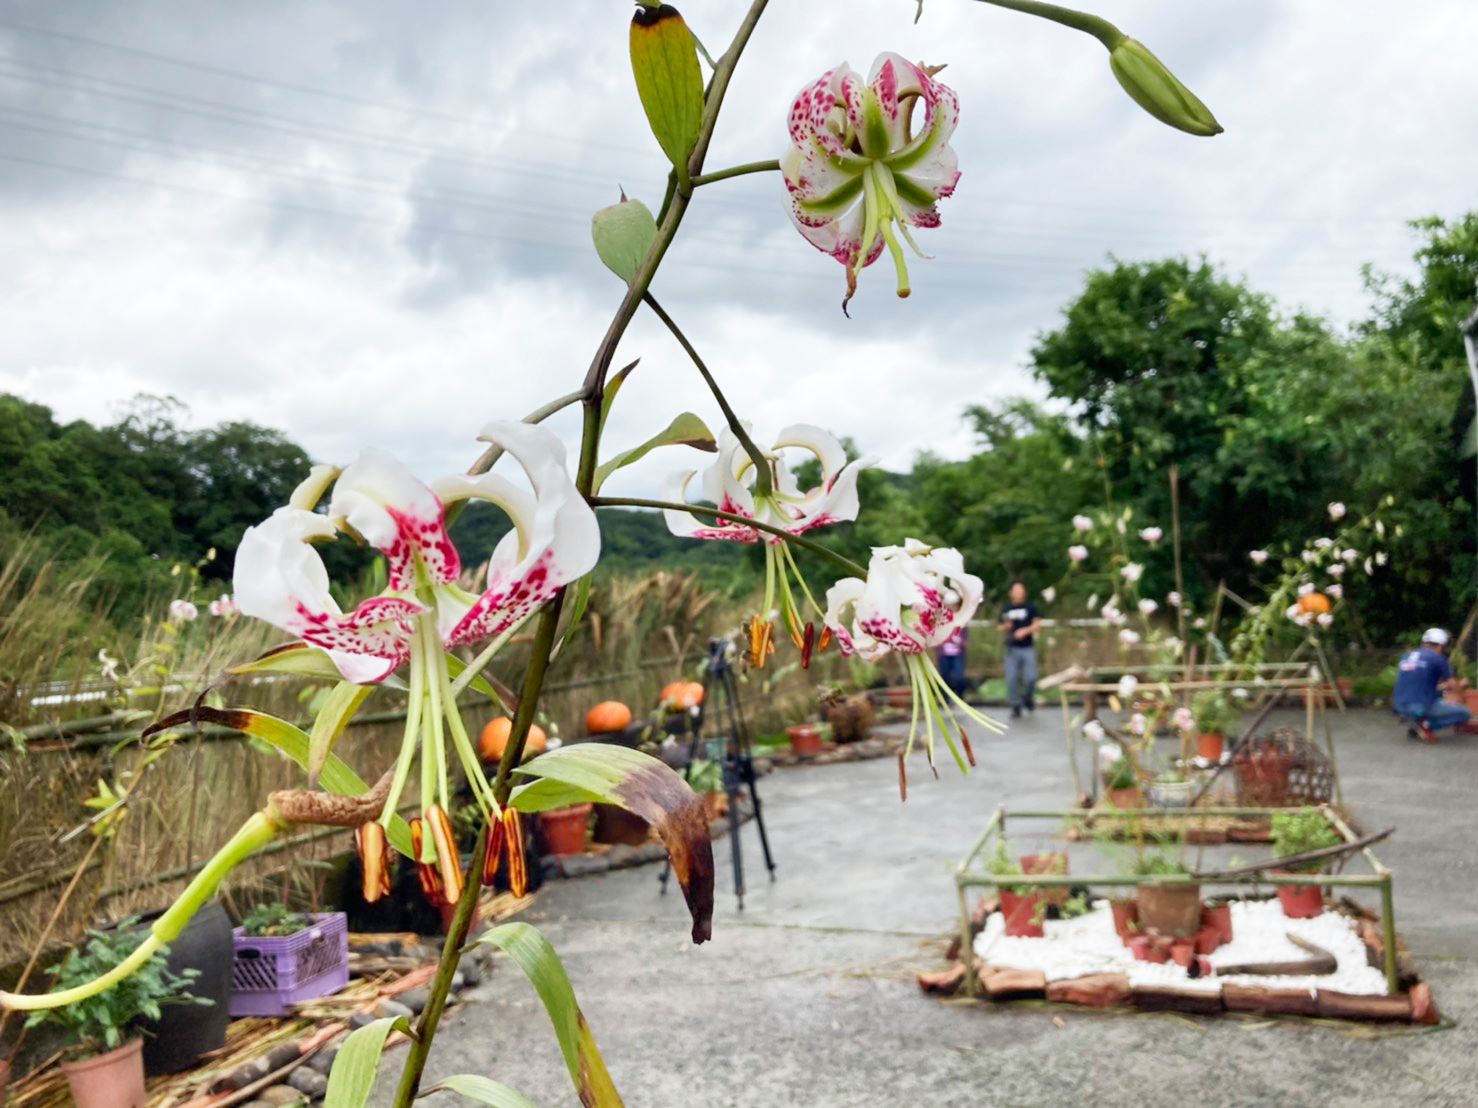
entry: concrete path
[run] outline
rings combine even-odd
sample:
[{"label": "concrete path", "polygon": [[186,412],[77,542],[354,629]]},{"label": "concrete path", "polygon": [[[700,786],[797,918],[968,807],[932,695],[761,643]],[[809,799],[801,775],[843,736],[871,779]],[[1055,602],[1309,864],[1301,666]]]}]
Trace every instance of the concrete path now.
[{"label": "concrete path", "polygon": [[[1458,737],[1433,748],[1407,741],[1384,712],[1362,711],[1335,718],[1347,803],[1367,830],[1398,824],[1397,836],[1377,849],[1397,874],[1398,922],[1444,1013],[1461,1021],[1454,1031],[1366,1038],[1341,1027],[948,1004],[920,995],[911,978],[916,967],[940,968],[944,936],[958,918],[951,870],[997,803],[1057,808],[1072,800],[1060,717],[1047,708],[1003,737],[974,737],[981,765],[967,780],[943,763],[938,783],[916,758],[908,804],[899,803],[892,760],[778,771],[760,785],[780,869],[774,885],[763,879],[753,826],[743,832],[751,888],[744,913],[736,912],[726,842],[719,843],[715,940],[692,948],[680,895],[658,898],[655,866],[551,885],[529,915],[560,950],[617,1085],[630,1105],[842,1108],[876,1105],[1302,1106],[1458,1105],[1478,1103],[1478,836],[1478,737]],[[473,1071],[498,1077],[545,1106],[576,1104],[552,1034],[534,993],[515,972],[501,969],[482,988],[489,996],[445,1024],[430,1065],[431,1075]],[[1012,837],[1024,849],[1045,845],[1057,828],[1043,824],[1041,836]],[[1242,846],[1243,858],[1257,858],[1260,847]],[[384,1081],[375,1105],[389,1104]]]}]

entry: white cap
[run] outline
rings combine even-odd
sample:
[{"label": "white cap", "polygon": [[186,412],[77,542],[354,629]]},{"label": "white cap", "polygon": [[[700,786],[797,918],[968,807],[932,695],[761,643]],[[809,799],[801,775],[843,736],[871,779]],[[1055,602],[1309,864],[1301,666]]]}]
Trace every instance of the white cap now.
[{"label": "white cap", "polygon": [[1440,628],[1433,627],[1424,632],[1422,639],[1422,643],[1429,643],[1441,646],[1447,645],[1450,641],[1450,636],[1448,632]]}]

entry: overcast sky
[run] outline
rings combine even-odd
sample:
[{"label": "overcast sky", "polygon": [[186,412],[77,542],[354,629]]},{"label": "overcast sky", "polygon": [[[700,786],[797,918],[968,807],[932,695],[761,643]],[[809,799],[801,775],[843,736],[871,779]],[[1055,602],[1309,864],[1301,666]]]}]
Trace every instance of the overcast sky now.
[{"label": "overcast sky", "polygon": [[[280,428],[322,460],[347,461],[365,444],[387,445],[428,476],[467,465],[478,428],[576,386],[623,290],[589,248],[588,217],[624,189],[657,207],[666,165],[646,129],[625,58],[630,2],[408,4],[359,0],[254,4],[9,0],[0,13],[0,387],[52,406],[64,418],[110,419],[138,391],[178,396],[197,424],[244,418]],[[916,26],[913,0],[773,0],[733,84],[708,168],[780,155],[792,94],[843,59],[864,72],[883,49],[938,65],[962,101],[959,189],[921,243],[935,260],[912,263],[914,297],[897,301],[886,261],[866,272],[849,321],[841,315],[842,267],[809,247],[788,224],[779,175],[751,176],[703,189],[654,287],[761,432],[798,419],[823,424],[901,468],[922,448],[957,457],[970,449],[963,406],[1035,390],[1024,365],[1031,342],[1109,254],[1128,259],[1203,252],[1282,300],[1347,323],[1364,311],[1360,264],[1405,271],[1412,242],[1402,220],[1473,207],[1478,109],[1472,59],[1478,16],[1473,0],[1099,0],[1093,8],[1150,45],[1215,111],[1227,133],[1199,140],[1158,125],[1121,94],[1098,43],[1070,31],[966,0],[929,0]],[[620,354],[643,359],[607,434],[612,450],[643,437],[684,406],[717,417],[681,352],[653,320],[638,319]],[[723,48],[743,7],[735,0],[687,0],[684,15],[711,50]],[[653,456],[623,482],[625,491],[650,490],[677,458]]]}]

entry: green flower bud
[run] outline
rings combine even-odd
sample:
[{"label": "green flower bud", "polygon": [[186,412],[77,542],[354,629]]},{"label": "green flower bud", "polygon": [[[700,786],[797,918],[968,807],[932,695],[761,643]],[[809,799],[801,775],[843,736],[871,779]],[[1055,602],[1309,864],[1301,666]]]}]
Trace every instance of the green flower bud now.
[{"label": "green flower bud", "polygon": [[1135,39],[1125,36],[1110,51],[1110,66],[1118,81],[1134,100],[1151,115],[1167,125],[1194,135],[1208,137],[1221,133],[1223,129],[1208,108],[1187,88],[1183,85],[1147,47]]},{"label": "green flower bud", "polygon": [[627,199],[623,192],[621,202],[595,212],[592,222],[592,234],[597,254],[606,266],[629,285],[657,236],[658,230],[654,217],[645,204],[638,200]]}]

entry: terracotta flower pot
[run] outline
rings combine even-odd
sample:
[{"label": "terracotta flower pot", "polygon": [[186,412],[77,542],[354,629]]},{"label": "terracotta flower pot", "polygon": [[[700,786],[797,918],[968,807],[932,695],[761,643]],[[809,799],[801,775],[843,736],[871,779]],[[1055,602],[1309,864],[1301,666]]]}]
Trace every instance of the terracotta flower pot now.
[{"label": "terracotta flower pot", "polygon": [[790,739],[792,753],[798,758],[809,758],[821,754],[823,747],[821,732],[814,724],[801,724],[786,728]]},{"label": "terracotta flower pot", "polygon": [[1200,886],[1195,883],[1169,885],[1139,885],[1137,891],[1138,914],[1141,925],[1148,929],[1152,928],[1168,936],[1192,936],[1200,926],[1201,910]]},{"label": "terracotta flower pot", "polygon": [[1034,893],[1023,895],[1002,889],[1000,893],[1001,910],[1005,921],[1005,934],[1014,937],[1043,937],[1044,933],[1041,923],[1046,908],[1041,893]]},{"label": "terracotta flower pot", "polygon": [[1214,927],[1218,933],[1220,946],[1232,941],[1233,935],[1231,918],[1230,903],[1223,902],[1218,904],[1210,905],[1203,908],[1201,918],[1203,927]]},{"label": "terracotta flower pot", "polygon": [[1115,931],[1123,941],[1132,945],[1133,940],[1136,936],[1135,926],[1138,921],[1137,902],[1132,898],[1111,899],[1110,904]]},{"label": "terracotta flower pot", "polygon": [[134,1039],[117,1049],[75,1062],[63,1062],[62,1066],[77,1108],[143,1108],[146,1102],[142,1058],[142,1039]]},{"label": "terracotta flower pot", "polygon": [[[1024,855],[1019,859],[1023,874],[1031,875],[1054,874],[1068,875],[1068,856],[1063,852],[1044,852],[1039,854]],[[1048,903],[1063,904],[1069,898],[1070,890],[1065,887],[1043,889],[1039,895]]]},{"label": "terracotta flower pot", "polygon": [[1150,945],[1150,940],[1148,936],[1138,935],[1127,939],[1126,945],[1135,959],[1142,961],[1148,960]]},{"label": "terracotta flower pot", "polygon": [[1464,690],[1463,697],[1463,702],[1470,712],[1476,717],[1478,717],[1478,689],[1470,689]]},{"label": "terracotta flower pot", "polygon": [[[1289,918],[1298,919],[1314,918],[1322,914],[1324,907],[1323,887],[1316,885],[1279,885],[1276,890],[1284,915]],[[1275,871],[1281,875],[1292,875],[1287,871]]]},{"label": "terracotta flower pot", "polygon": [[1174,963],[1183,967],[1189,967],[1195,955],[1194,943],[1189,940],[1182,940],[1174,943],[1171,949],[1171,959]]},{"label": "terracotta flower pot", "polygon": [[1197,740],[1198,748],[1198,755],[1203,759],[1213,762],[1219,762],[1223,754],[1225,739],[1224,734],[1217,732],[1212,733],[1200,733]]},{"label": "terracotta flower pot", "polygon": [[1170,958],[1171,945],[1167,943],[1158,943],[1152,940],[1147,940],[1145,959],[1147,962],[1159,964],[1168,962]]},{"label": "terracotta flower pot", "polygon": [[539,833],[544,852],[562,856],[582,853],[585,848],[589,821],[593,805],[586,803],[540,813],[539,821]]},{"label": "terracotta flower pot", "polygon": [[1201,928],[1195,933],[1194,940],[1195,953],[1199,955],[1208,955],[1214,952],[1222,943],[1221,933],[1218,927],[1203,922]]},{"label": "terracotta flower pot", "polygon": [[1144,807],[1144,800],[1142,792],[1136,785],[1126,788],[1115,789],[1111,788],[1106,790],[1105,795],[1109,803],[1115,808],[1122,810],[1138,809]]}]

